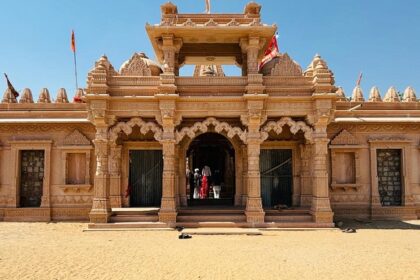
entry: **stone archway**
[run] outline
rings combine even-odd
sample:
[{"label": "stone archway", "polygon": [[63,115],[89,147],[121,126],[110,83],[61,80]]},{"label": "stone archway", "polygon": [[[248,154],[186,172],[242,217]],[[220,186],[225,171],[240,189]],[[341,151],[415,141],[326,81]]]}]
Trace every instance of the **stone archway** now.
[{"label": "stone archway", "polygon": [[129,172],[130,168],[129,163],[129,150],[122,148],[125,146],[117,141],[123,133],[127,136],[131,135],[135,127],[139,127],[140,134],[145,135],[152,131],[153,137],[157,142],[157,146],[161,147],[161,142],[163,130],[154,122],[147,122],[138,116],[127,121],[123,121],[119,122],[109,129],[108,133],[108,137],[110,141],[109,171],[110,175],[110,200],[111,206],[116,208],[129,205],[129,198],[122,194],[127,193],[127,187],[129,184]]},{"label": "stone archway", "polygon": [[[244,151],[246,151],[246,143],[247,131],[243,130],[239,127],[233,127],[226,122],[221,122],[214,118],[208,118],[201,122],[197,122],[190,127],[185,127],[180,130],[175,132],[176,142],[178,145],[178,155],[179,161],[177,166],[179,167],[178,172],[180,174],[185,174],[186,158],[188,149],[193,141],[201,135],[208,133],[213,133],[218,134],[227,139],[234,149],[235,157],[235,189],[234,206],[244,206],[246,201],[245,198],[247,189],[244,183],[245,181],[246,172],[244,172]],[[185,176],[181,176],[178,181],[178,201],[180,206],[187,206],[186,185],[186,180]]]}]

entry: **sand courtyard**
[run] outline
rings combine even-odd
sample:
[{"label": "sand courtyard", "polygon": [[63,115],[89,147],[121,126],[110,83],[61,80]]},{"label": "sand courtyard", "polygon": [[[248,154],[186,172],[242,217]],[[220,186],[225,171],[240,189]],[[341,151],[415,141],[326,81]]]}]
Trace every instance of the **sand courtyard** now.
[{"label": "sand courtyard", "polygon": [[359,223],[345,224],[357,228],[357,233],[343,233],[339,229],[295,231],[278,230],[274,231],[264,231],[258,236],[236,235],[194,235],[191,239],[179,240],[177,231],[110,231],[84,232],[88,225],[83,223],[2,223],[0,227],[0,279],[287,279],[418,279],[420,263],[420,226],[417,220],[412,223],[392,222]]}]

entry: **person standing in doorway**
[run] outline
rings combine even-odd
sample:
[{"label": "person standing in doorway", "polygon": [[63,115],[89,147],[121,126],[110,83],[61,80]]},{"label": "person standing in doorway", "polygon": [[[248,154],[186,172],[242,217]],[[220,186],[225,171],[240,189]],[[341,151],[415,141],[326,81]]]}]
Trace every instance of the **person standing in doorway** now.
[{"label": "person standing in doorway", "polygon": [[193,184],[194,188],[193,199],[196,199],[200,198],[201,179],[201,175],[199,174],[199,170],[197,167],[194,172],[193,179]]},{"label": "person standing in doorway", "polygon": [[209,181],[211,174],[212,176],[210,167],[206,165],[202,170],[202,182],[200,195],[201,199],[204,199],[208,197],[209,187]]}]

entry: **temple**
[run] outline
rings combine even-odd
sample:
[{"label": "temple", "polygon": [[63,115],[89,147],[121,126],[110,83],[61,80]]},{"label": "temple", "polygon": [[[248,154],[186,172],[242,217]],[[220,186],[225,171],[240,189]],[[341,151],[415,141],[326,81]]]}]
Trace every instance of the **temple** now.
[{"label": "temple", "polygon": [[[25,89],[18,100],[8,88],[5,92],[0,107],[0,221],[43,221],[86,220],[91,228],[130,227],[216,226],[257,227],[332,227],[334,219],[350,218],[371,219],[418,219],[420,215],[420,106],[413,88],[409,87],[401,94],[392,86],[382,98],[378,89],[373,87],[366,101],[359,85],[355,88],[351,98],[347,98],[341,88],[335,85],[333,73],[321,56],[316,55],[305,70],[285,52],[260,69],[258,64],[278,27],[261,22],[261,6],[254,2],[248,3],[241,14],[182,14],[171,2],[161,5],[161,23],[145,26],[157,61],[140,52],[136,53],[117,70],[105,56],[100,57],[88,74],[86,88],[77,91],[77,102],[69,102],[65,89],[59,90],[53,103],[48,89],[43,89],[36,104],[29,89]],[[194,193],[197,185],[192,174],[196,168],[205,182],[207,193]],[[192,64],[195,68],[192,77],[180,76],[180,68]],[[225,65],[233,65],[240,69],[241,76],[228,76]],[[201,192],[204,185],[201,181],[197,186]]]}]

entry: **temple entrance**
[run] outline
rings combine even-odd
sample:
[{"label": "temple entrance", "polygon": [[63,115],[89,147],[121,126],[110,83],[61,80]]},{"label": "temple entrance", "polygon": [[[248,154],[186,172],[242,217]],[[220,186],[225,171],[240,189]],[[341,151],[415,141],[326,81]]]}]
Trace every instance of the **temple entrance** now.
[{"label": "temple entrance", "polygon": [[44,167],[44,150],[25,150],[21,152],[21,157],[20,164],[21,162],[20,183],[20,207],[40,207],[43,193]]},{"label": "temple entrance", "polygon": [[401,168],[401,149],[377,149],[377,167],[378,185],[378,189],[382,206],[402,206],[402,191]]},{"label": "temple entrance", "polygon": [[199,136],[192,141],[187,152],[187,188],[188,206],[214,205],[221,206],[231,206],[234,204],[235,186],[235,151],[231,143],[222,135],[215,133],[206,133]]},{"label": "temple entrance", "polygon": [[292,164],[292,150],[288,149],[262,149],[260,155],[260,165],[261,187],[261,192],[263,207],[267,208],[271,208],[275,206],[281,206],[279,205],[290,207],[292,206],[292,191],[293,187]]},{"label": "temple entrance", "polygon": [[131,150],[129,153],[130,164],[129,173],[129,177],[130,207],[160,207],[162,194],[162,181],[163,163],[162,150]]}]

